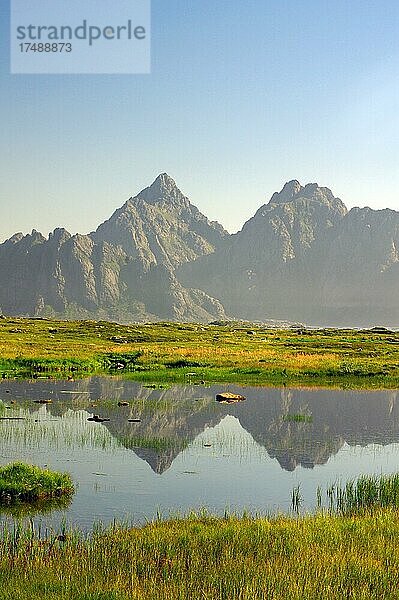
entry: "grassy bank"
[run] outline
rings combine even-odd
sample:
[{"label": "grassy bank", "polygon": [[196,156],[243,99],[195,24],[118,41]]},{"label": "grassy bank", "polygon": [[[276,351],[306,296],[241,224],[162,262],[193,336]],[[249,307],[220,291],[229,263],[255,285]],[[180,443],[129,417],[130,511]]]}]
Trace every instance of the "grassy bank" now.
[{"label": "grassy bank", "polygon": [[0,537],[0,598],[18,600],[26,599],[111,600],[146,599],[150,600],[205,599],[209,600],[320,599],[383,599],[398,598],[399,580],[399,548],[397,541],[399,534],[399,514],[393,510],[388,509],[361,516],[351,517],[322,515],[297,519],[286,518],[264,519],[192,517],[187,519],[152,523],[141,529],[114,528],[107,531],[98,531],[86,538],[76,533],[50,535],[42,541],[29,531],[4,531]]},{"label": "grassy bank", "polygon": [[68,474],[56,472],[41,468],[33,465],[29,465],[22,463],[14,463],[0,468],[0,504],[8,504],[18,502],[33,502],[42,500],[56,498],[65,495],[71,495],[74,490],[73,482]]},{"label": "grassy bank", "polygon": [[359,331],[326,329],[317,331],[301,329],[278,330],[254,326],[232,325],[207,325],[162,323],[124,326],[112,323],[88,321],[64,322],[47,320],[4,318],[0,319],[0,370],[5,376],[50,374],[62,376],[66,373],[88,374],[104,372],[130,373],[132,377],[149,381],[224,381],[241,383],[290,384],[362,387],[397,387],[399,383],[399,333],[384,331]]}]

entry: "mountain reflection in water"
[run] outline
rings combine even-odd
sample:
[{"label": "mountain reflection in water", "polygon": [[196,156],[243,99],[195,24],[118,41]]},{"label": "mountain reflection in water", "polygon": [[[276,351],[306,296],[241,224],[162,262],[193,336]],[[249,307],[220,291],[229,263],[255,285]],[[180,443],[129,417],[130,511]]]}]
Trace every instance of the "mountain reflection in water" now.
[{"label": "mountain reflection in water", "polygon": [[[37,457],[45,460],[46,454],[69,471],[69,461],[80,462],[81,478],[84,471],[85,452],[90,452],[91,460],[97,462],[114,460],[110,477],[117,477],[118,468],[117,455],[126,467],[138,470],[134,455],[149,465],[154,474],[170,477],[175,464],[189,464],[185,470],[174,473],[196,476],[199,463],[201,476],[211,486],[211,475],[217,467],[216,461],[235,461],[237,488],[245,478],[247,487],[255,484],[249,477],[258,477],[260,471],[274,481],[278,475],[273,465],[276,461],[283,471],[305,478],[304,471],[323,465],[346,448],[353,448],[360,457],[361,448],[395,445],[399,440],[399,426],[398,391],[365,391],[247,387],[215,384],[210,386],[174,385],[167,389],[155,389],[140,383],[118,378],[95,377],[78,381],[30,380],[8,380],[0,382],[0,394],[3,404],[0,408],[0,459],[3,464],[11,459]],[[246,396],[245,402],[230,405],[215,403],[215,394],[226,390]],[[91,491],[111,495],[118,490],[97,482],[95,488],[85,480],[78,483],[82,486],[87,485],[86,502]],[[155,506],[157,492],[147,473],[144,483],[152,489],[152,506]],[[102,423],[87,422],[92,413],[109,420]],[[197,492],[193,490],[178,506],[185,507]],[[272,506],[285,505],[286,497],[280,502],[273,496]],[[230,498],[221,496],[219,504],[229,504]],[[51,404],[41,406],[37,401],[52,399]],[[162,490],[166,504],[170,494],[166,488]],[[101,473],[96,470],[89,474],[100,478]],[[129,406],[118,406],[118,402],[128,402]],[[264,471],[266,463],[270,466],[268,473]],[[260,502],[254,499],[253,506],[259,506]],[[368,456],[371,470],[373,460]],[[233,487],[233,496],[239,492]],[[21,420],[8,420],[17,416]],[[237,497],[232,504],[237,506]]]}]

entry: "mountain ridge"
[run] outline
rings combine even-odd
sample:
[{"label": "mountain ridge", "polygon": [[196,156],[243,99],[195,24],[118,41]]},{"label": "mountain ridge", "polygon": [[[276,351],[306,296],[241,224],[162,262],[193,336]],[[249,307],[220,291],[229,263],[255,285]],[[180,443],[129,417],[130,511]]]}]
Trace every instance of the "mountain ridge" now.
[{"label": "mountain ridge", "polygon": [[102,318],[124,322],[162,319],[206,321],[231,317],[253,320],[278,319],[326,325],[360,326],[378,323],[394,326],[399,320],[399,309],[396,305],[399,289],[399,213],[391,209],[348,208],[329,188],[313,183],[302,185],[295,179],[288,182],[254,213],[237,233],[231,235],[217,222],[211,221],[194,206],[168,174],[162,173],[145,189],[130,198],[92,233],[73,235],[60,226],[46,237],[34,230],[29,234],[16,233],[0,245],[0,308],[7,314],[69,318]]}]

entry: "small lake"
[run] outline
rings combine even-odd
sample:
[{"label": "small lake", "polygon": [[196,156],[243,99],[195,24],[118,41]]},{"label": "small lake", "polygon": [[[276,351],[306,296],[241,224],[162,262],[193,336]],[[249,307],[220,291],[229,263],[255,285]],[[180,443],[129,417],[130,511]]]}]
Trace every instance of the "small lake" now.
[{"label": "small lake", "polygon": [[[159,514],[163,517],[205,508],[214,513],[222,514],[226,511],[269,513],[291,510],[291,494],[294,487],[300,485],[304,510],[314,510],[319,486],[324,489],[337,480],[342,482],[363,473],[375,474],[399,471],[399,396],[396,390],[369,391],[250,387],[231,385],[174,385],[167,388],[149,387],[141,383],[114,377],[94,377],[80,381],[32,380],[5,380],[0,383],[0,464],[21,460],[58,470],[69,471],[77,485],[77,492],[68,507],[37,517],[49,527],[58,527],[63,520],[89,530],[94,522],[110,523],[114,520],[141,523]],[[222,390],[245,395],[246,401],[236,404],[219,404],[214,396]],[[87,420],[94,414],[110,421],[100,423]],[[50,404],[38,404],[39,400],[51,400]],[[118,406],[118,402],[128,401],[129,406]]]}]

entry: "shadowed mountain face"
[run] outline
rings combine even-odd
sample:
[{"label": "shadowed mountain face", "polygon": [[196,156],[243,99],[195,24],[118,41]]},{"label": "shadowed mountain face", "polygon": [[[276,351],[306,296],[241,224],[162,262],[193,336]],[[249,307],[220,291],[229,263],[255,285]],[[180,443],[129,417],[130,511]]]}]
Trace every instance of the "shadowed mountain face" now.
[{"label": "shadowed mountain face", "polygon": [[391,210],[374,211],[368,208],[355,208],[348,212],[345,206],[329,189],[311,183],[303,187],[296,181],[291,181],[252,217],[238,233],[227,238],[221,248],[211,255],[201,257],[179,268],[178,275],[184,285],[195,284],[208,293],[220,299],[228,314],[251,320],[263,320],[268,316],[319,325],[352,326],[367,326],[378,323],[396,327],[399,321],[399,305],[397,301],[399,289],[399,213]]},{"label": "shadowed mountain face", "polygon": [[[309,468],[324,464],[346,444],[350,446],[376,444],[385,445],[399,442],[399,411],[398,392],[389,390],[372,392],[354,391],[260,388],[231,386],[233,392],[245,394],[247,401],[234,405],[221,405],[215,401],[215,394],[223,390],[222,386],[175,386],[166,390],[154,390],[132,381],[98,377],[77,382],[37,381],[14,381],[0,382],[0,397],[6,388],[10,391],[8,400],[15,399],[17,408],[21,404],[31,410],[38,410],[34,400],[51,398],[54,402],[46,408],[53,416],[60,416],[70,409],[87,411],[111,419],[95,427],[106,427],[116,440],[149,464],[154,472],[161,474],[171,466],[175,458],[204,431],[217,425],[228,415],[235,417],[259,446],[265,448],[269,456],[277,460],[283,470],[292,471],[298,466]],[[233,435],[232,452],[240,453],[240,440]],[[129,406],[117,406],[118,400],[129,401]],[[137,418],[139,422],[128,422]]]},{"label": "shadowed mountain face", "polygon": [[122,322],[163,319],[179,321],[206,321],[230,317],[265,321],[272,319],[306,322],[313,325],[364,326],[379,324],[395,327],[399,321],[399,213],[388,209],[379,211],[355,208],[348,212],[343,203],[329,189],[313,183],[303,186],[296,180],[289,182],[255,213],[238,234],[228,235],[220,225],[210,221],[191,204],[168,175],[162,174],[150,186],[128,201],[90,235],[71,235],[63,229],[56,229],[47,239],[34,230],[30,235],[17,234],[0,245],[0,308],[7,314],[111,319]]}]

